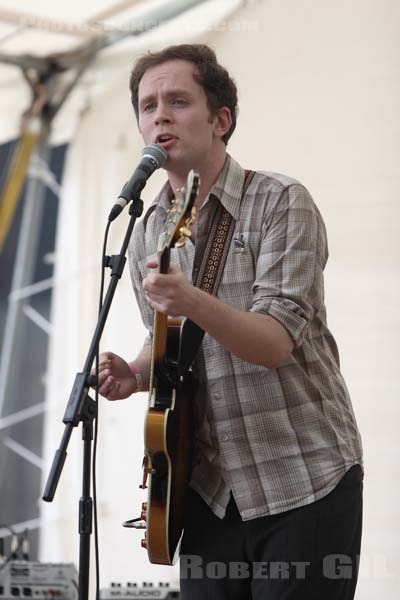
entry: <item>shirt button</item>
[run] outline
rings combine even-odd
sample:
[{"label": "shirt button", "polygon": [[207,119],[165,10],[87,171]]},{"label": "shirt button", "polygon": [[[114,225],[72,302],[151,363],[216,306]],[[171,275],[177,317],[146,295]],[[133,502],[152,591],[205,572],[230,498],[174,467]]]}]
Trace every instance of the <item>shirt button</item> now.
[{"label": "shirt button", "polygon": [[214,356],[214,351],[210,350],[209,349],[208,354],[209,357]]},{"label": "shirt button", "polygon": [[217,392],[213,394],[214,399],[219,400],[221,398],[221,394]]},{"label": "shirt button", "polygon": [[227,442],[229,440],[229,436],[227,435],[223,435],[221,438],[221,439],[223,442]]}]

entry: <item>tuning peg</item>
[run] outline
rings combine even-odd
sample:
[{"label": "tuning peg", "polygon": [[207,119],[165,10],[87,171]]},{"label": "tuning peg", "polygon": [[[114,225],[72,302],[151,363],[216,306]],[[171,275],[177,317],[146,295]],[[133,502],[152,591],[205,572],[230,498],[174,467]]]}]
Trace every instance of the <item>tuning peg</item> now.
[{"label": "tuning peg", "polygon": [[192,233],[190,229],[189,230],[186,226],[182,226],[180,229],[180,232],[181,236],[190,237],[191,237]]},{"label": "tuning peg", "polygon": [[191,231],[187,228],[183,226],[183,227],[180,228],[180,236],[176,242],[174,247],[180,248],[184,246],[188,237],[191,237]]},{"label": "tuning peg", "polygon": [[197,213],[196,208],[194,207],[192,207],[191,212],[189,216],[186,220],[186,226],[190,227],[192,225],[195,220]]}]

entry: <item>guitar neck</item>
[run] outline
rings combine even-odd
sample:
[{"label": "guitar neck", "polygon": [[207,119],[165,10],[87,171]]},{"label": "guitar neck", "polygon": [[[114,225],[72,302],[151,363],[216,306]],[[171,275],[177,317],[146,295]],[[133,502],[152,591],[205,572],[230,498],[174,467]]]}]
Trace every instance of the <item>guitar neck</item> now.
[{"label": "guitar neck", "polygon": [[163,251],[158,259],[158,273],[165,274],[169,273],[168,272],[169,267],[170,263],[170,257],[171,251],[169,247],[168,247],[163,250]]},{"label": "guitar neck", "polygon": [[[191,233],[190,229],[195,217],[194,203],[198,194],[200,179],[198,174],[191,170],[188,174],[186,186],[179,190],[176,198],[171,201],[171,207],[167,211],[167,217],[164,230],[159,237],[157,257],[158,273],[167,274],[169,269],[170,261],[171,247],[181,248]],[[168,345],[168,316],[155,310],[154,319],[152,353],[150,369],[150,402],[154,401],[155,375],[156,367],[164,367]]]},{"label": "guitar neck", "polygon": [[[150,391],[154,386],[154,379],[155,365],[164,359],[166,352],[167,340],[168,320],[168,316],[158,311],[155,311],[153,325],[153,338],[151,364],[150,381]],[[170,261],[170,248],[165,248],[158,258],[158,264],[157,271],[158,273],[167,274],[168,272]]]}]

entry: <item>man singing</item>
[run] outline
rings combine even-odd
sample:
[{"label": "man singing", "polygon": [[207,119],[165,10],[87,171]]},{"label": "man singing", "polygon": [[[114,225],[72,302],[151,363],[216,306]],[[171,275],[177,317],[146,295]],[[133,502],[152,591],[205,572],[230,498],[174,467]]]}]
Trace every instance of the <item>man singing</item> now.
[{"label": "man singing", "polygon": [[[145,144],[159,143],[169,152],[165,167],[168,179],[149,210],[135,230],[130,244],[130,261],[133,286],[145,325],[152,333],[153,311],[189,318],[206,332],[192,368],[199,384],[195,399],[195,452],[181,548],[181,589],[184,600],[349,600],[354,597],[362,524],[362,446],[346,385],[341,374],[336,343],[327,325],[322,273],[328,256],[325,226],[316,205],[303,185],[290,177],[262,171],[247,173],[225,150],[235,128],[237,112],[237,89],[227,70],[218,64],[214,51],[204,45],[178,45],[141,57],[133,67],[130,86],[138,126]],[[184,184],[190,168],[200,173],[202,185],[196,204],[198,211],[191,241],[174,253],[168,274],[155,273],[157,245],[175,190]],[[100,393],[110,400],[126,398],[137,391],[149,389],[151,334],[136,359],[129,363],[111,352],[101,354]],[[222,205],[234,222],[234,231],[216,296],[193,285],[215,217]],[[338,570],[337,559],[351,568]]]}]

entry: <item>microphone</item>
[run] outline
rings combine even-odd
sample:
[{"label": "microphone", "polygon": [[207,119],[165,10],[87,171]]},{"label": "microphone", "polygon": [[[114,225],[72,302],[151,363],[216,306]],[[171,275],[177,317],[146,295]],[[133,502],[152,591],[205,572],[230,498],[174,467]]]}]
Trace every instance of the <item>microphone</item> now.
[{"label": "microphone", "polygon": [[124,186],[118,198],[109,215],[108,220],[113,221],[131,200],[139,196],[147,181],[154,171],[164,165],[168,157],[167,151],[160,144],[152,144],[143,148],[141,161],[131,177]]}]

